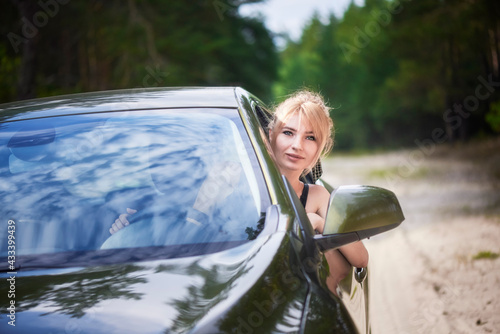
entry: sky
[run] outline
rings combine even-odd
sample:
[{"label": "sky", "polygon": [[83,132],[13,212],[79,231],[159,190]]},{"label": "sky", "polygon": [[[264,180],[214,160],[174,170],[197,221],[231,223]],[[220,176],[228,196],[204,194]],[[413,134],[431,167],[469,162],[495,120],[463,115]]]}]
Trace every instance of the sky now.
[{"label": "sky", "polygon": [[[332,13],[337,17],[341,18],[351,2],[351,1],[358,5],[364,5],[364,0],[267,0],[262,3],[240,6],[240,14],[243,16],[263,15],[268,29],[275,33],[287,33],[292,40],[297,41],[300,37],[303,28],[308,22],[316,10],[320,14],[320,18],[325,19]],[[278,38],[276,42],[280,44],[284,42]]]}]

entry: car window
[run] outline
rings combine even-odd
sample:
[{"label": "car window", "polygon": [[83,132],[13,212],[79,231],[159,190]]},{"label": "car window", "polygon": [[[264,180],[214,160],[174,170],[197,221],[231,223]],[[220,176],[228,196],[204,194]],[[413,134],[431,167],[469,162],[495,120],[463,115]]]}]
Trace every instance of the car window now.
[{"label": "car window", "polygon": [[[159,246],[248,240],[254,238],[262,226],[262,216],[268,202],[260,171],[238,118],[227,117],[231,112],[219,111],[213,113],[197,110],[122,112],[67,116],[3,123],[0,129],[0,196],[2,202],[0,217],[16,222],[16,255],[38,254],[71,251]],[[138,211],[129,217],[131,224],[111,236],[109,229],[118,216],[126,212],[127,207]],[[1,253],[7,254],[8,245],[7,228],[2,228],[0,235]],[[204,219],[187,219],[194,213],[198,216],[202,212]],[[202,204],[201,211],[192,209],[197,202]]]},{"label": "car window", "polygon": [[262,127],[262,128],[267,130],[268,126],[272,119],[272,116],[270,112],[256,102],[253,102],[252,105],[260,123]]}]

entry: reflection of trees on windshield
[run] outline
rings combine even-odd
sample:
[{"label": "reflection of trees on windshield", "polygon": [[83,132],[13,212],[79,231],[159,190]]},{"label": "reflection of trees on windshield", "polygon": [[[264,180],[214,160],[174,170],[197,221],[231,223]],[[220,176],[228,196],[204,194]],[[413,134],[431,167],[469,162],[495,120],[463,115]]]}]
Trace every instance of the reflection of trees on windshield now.
[{"label": "reflection of trees on windshield", "polygon": [[28,277],[24,277],[17,282],[20,291],[24,291],[22,295],[16,295],[16,304],[19,312],[34,308],[40,305],[49,310],[53,308],[49,313],[57,313],[66,314],[72,317],[81,318],[92,308],[103,301],[113,299],[141,299],[142,294],[134,291],[134,285],[147,283],[146,279],[134,273],[144,268],[137,266],[130,265],[126,266],[119,266],[113,269],[104,271],[81,271],[69,274]]},{"label": "reflection of trees on windshield", "polygon": [[265,221],[265,213],[261,213],[261,216],[255,228],[251,227],[247,227],[245,230],[245,232],[248,236],[248,240],[254,240],[262,231],[264,227]]},{"label": "reflection of trees on windshield", "polygon": [[[13,122],[0,131],[0,196],[4,204],[0,209],[0,216],[16,221],[16,255],[36,254],[98,249],[109,236],[109,229],[116,218],[129,207],[138,210],[136,217],[147,211],[154,219],[155,224],[145,224],[152,232],[141,240],[145,246],[193,242],[187,234],[176,235],[168,233],[174,223],[184,223],[187,210],[191,208],[209,171],[219,177],[221,172],[216,168],[221,161],[243,167],[243,176],[230,196],[219,201],[213,215],[218,216],[220,228],[215,229],[217,238],[209,241],[241,240],[255,237],[261,229],[255,225],[259,216],[259,200],[250,162],[244,153],[236,144],[237,127],[230,119],[208,113],[172,113],[160,115],[107,114],[79,115]],[[6,228],[0,231],[0,252],[6,253]],[[118,246],[130,247],[125,240]],[[252,229],[245,233],[247,225]]]}]

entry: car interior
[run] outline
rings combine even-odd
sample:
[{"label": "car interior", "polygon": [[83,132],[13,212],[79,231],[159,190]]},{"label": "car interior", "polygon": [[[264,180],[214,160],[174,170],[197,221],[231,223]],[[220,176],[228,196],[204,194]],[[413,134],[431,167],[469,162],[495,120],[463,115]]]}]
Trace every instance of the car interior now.
[{"label": "car interior", "polygon": [[[159,117],[155,115],[121,115],[116,114],[83,115],[8,123],[0,132],[0,196],[5,199],[0,215],[17,221],[17,251],[19,255],[102,249],[159,246],[178,244],[246,240],[254,238],[263,212],[261,193],[258,188],[254,169],[236,127],[231,120],[218,115],[199,114],[196,121],[182,113]],[[186,212],[194,204],[210,173],[215,177],[208,194],[218,194],[210,210],[210,224],[199,226],[186,223]],[[125,212],[128,207],[139,211],[130,218],[131,225],[111,235],[109,229],[118,216]],[[6,237],[0,239],[0,253],[7,251]],[[218,182],[223,185],[224,191],[215,191]]]}]

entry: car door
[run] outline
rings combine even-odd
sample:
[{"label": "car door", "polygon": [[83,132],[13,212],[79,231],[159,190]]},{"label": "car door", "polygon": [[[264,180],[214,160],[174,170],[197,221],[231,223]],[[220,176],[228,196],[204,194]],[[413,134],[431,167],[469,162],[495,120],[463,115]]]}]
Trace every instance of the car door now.
[{"label": "car door", "polygon": [[313,241],[314,231],[299,199],[285,178],[283,176],[288,195],[292,202],[296,216],[300,226],[300,231],[298,237],[302,238],[303,248],[299,254],[303,269],[307,276],[310,286],[304,326],[304,333],[326,333],[330,332],[341,333],[367,333],[368,324],[366,303],[367,291],[366,269],[361,270],[351,267],[345,277],[338,284],[339,276],[346,274],[340,272],[341,266],[339,261],[345,261],[338,250],[330,250],[326,252],[321,252]]},{"label": "car door", "polygon": [[[338,296],[343,302],[346,308],[352,316],[357,328],[360,333],[370,333],[369,308],[369,289],[368,268],[356,268],[351,266],[350,270],[344,279],[340,281],[336,288],[336,292]],[[334,190],[333,187],[319,178],[316,183],[323,185],[331,194]],[[328,280],[328,277],[325,282]]]},{"label": "car door", "polygon": [[370,324],[369,320],[368,297],[369,288],[368,290],[367,268],[359,268],[351,267],[350,273],[340,282],[338,292],[339,290],[339,295],[348,311],[352,316],[357,328],[360,333],[369,333]]}]

